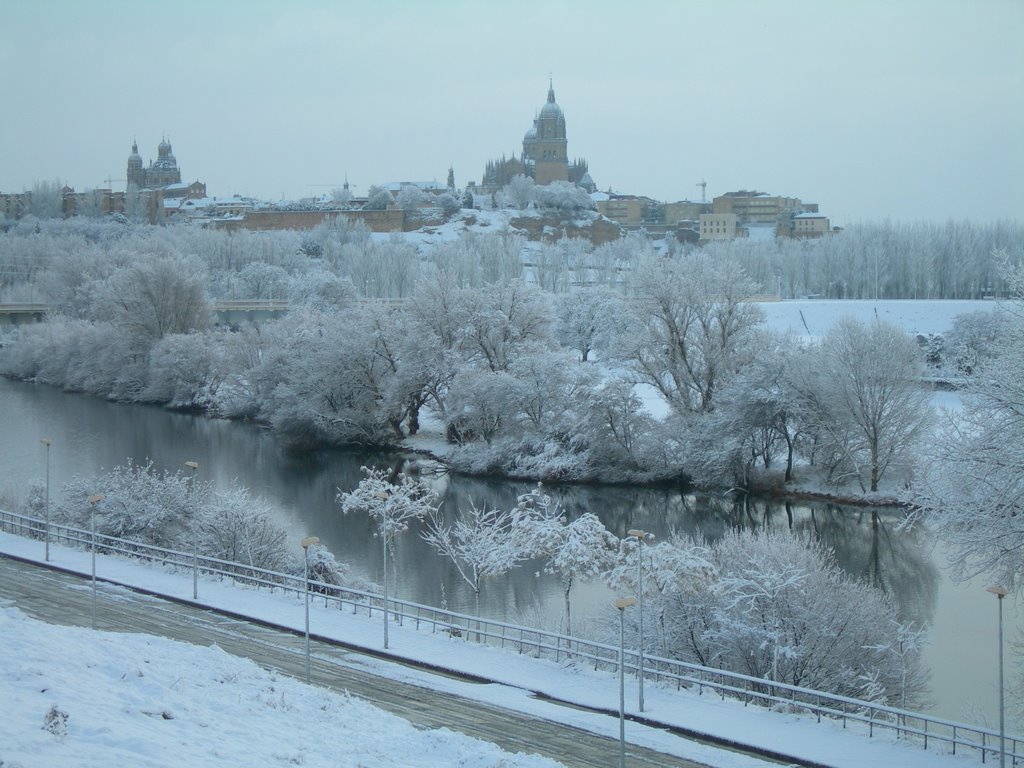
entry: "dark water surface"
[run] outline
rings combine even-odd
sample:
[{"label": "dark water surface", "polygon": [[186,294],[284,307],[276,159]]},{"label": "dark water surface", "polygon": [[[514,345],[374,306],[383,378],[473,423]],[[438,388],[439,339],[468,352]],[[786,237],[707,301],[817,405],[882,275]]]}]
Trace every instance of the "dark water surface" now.
[{"label": "dark water surface", "polygon": [[[344,516],[334,500],[338,489],[351,490],[360,482],[362,465],[407,467],[408,456],[330,451],[294,455],[280,448],[269,433],[255,426],[169,412],[156,407],[117,404],[52,388],[0,379],[0,493],[14,500],[24,497],[29,479],[45,476],[45,450],[39,438],[51,437],[51,494],[58,498],[62,484],[75,475],[88,476],[127,462],[153,460],[158,467],[178,471],[186,460],[199,462],[199,477],[224,487],[235,480],[268,501],[298,547],[305,535],[317,535],[338,559],[370,579],[380,580],[381,550],[366,516]],[[682,493],[676,490],[596,487],[560,487],[547,489],[571,512],[594,511],[614,534],[622,536],[629,528],[642,528],[662,539],[674,533],[696,534],[714,540],[730,529],[772,529],[811,533],[833,548],[843,568],[892,594],[905,618],[931,630],[926,660],[932,671],[933,711],[950,718],[998,725],[997,659],[997,605],[982,579],[957,586],[944,573],[943,546],[924,530],[898,531],[899,510],[884,508],[873,510],[819,503],[746,500]],[[475,610],[472,592],[449,562],[435,554],[412,530],[396,540],[399,597],[467,612]],[[560,623],[561,597],[557,583],[527,565],[484,585],[480,612],[496,619],[555,627]],[[430,462],[414,462],[442,497],[445,510],[464,508],[472,503],[510,509],[531,484],[466,478],[437,472]],[[602,583],[574,587],[573,614],[581,618],[602,609],[612,597]],[[1004,616],[1009,671],[1010,640],[1020,636],[1017,606],[1007,598]],[[1019,721],[1007,720],[1016,732],[1024,731]]]}]

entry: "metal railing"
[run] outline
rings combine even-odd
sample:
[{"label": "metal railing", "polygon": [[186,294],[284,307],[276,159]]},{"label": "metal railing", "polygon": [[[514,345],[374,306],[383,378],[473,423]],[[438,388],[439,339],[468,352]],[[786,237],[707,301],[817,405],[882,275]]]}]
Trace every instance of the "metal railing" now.
[{"label": "metal railing", "polygon": [[[872,737],[877,729],[893,731],[899,739],[917,740],[925,750],[936,744],[948,745],[953,754],[966,749],[977,750],[983,763],[999,756],[999,731],[861,700],[644,653],[644,679],[666,686],[696,690],[699,696],[709,691],[722,697],[789,713],[803,713],[843,723],[860,723]],[[596,670],[617,671],[619,646],[460,613],[389,597],[387,606],[393,621],[402,626],[503,649],[536,658],[592,666]],[[187,571],[199,570],[202,574],[246,586],[303,594],[306,588],[302,575],[287,574],[239,563],[98,534],[95,540],[98,553],[124,556]],[[378,615],[385,609],[380,594],[309,580],[311,597],[355,614]],[[41,540],[45,537],[45,523],[41,519],[0,510],[0,530]],[[87,548],[93,543],[91,531],[50,523],[50,542]],[[1024,766],[1024,736],[1006,734],[1006,755],[1011,766]],[[639,652],[626,649],[623,660],[626,670],[638,673]]]}]

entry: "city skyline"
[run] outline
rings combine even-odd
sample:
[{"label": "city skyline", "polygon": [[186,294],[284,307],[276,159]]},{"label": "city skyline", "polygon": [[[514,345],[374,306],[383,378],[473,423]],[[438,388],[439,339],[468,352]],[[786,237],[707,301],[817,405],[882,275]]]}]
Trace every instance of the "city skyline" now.
[{"label": "city skyline", "polygon": [[105,186],[122,189],[133,139],[147,164],[163,137],[172,142],[184,181],[204,180],[211,195],[293,199],[327,192],[348,178],[357,194],[385,181],[444,181],[451,165],[458,186],[481,181],[485,163],[502,154],[519,155],[523,136],[545,99],[550,78],[566,118],[569,158],[586,157],[598,188],[664,200],[701,199],[700,181],[707,181],[707,200],[740,188],[814,201],[837,224],[883,219],[918,220],[1019,218],[1024,206],[1024,5],[1010,0],[987,0],[974,4],[917,0],[827,5],[791,0],[768,4],[737,0],[715,3],[639,2],[625,15],[611,2],[417,3],[394,0],[367,7],[354,5],[184,2],[174,6],[116,1],[89,4],[48,0],[6,8],[0,56],[10,74],[0,86],[9,117],[0,127],[0,192],[17,192],[57,179],[80,190]]}]

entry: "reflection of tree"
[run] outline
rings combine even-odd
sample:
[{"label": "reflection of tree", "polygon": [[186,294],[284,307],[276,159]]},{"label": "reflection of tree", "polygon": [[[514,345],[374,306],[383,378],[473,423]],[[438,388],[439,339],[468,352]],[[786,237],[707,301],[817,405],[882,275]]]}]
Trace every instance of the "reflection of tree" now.
[{"label": "reflection of tree", "polygon": [[840,565],[845,572],[891,595],[897,602],[902,620],[928,626],[934,613],[939,582],[939,572],[922,540],[921,531],[902,531],[896,535],[894,528],[902,516],[902,511],[892,508],[841,507],[833,504],[800,504],[786,503],[784,514],[778,513],[779,503],[771,501],[754,501],[765,510],[762,516],[765,527],[780,530],[786,528],[795,533],[805,533],[813,536],[832,548]]}]

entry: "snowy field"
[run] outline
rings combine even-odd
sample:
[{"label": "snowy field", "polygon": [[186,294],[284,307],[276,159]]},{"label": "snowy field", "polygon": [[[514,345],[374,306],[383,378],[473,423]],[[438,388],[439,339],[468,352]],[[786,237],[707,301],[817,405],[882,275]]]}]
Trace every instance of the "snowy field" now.
[{"label": "snowy field", "polygon": [[[200,648],[156,638],[41,625],[9,607],[0,607],[0,631],[3,635],[0,697],[7,705],[0,726],[0,766],[177,766],[181,765],[424,766],[442,765],[501,768],[550,766],[548,759],[502,754],[497,748],[445,732],[421,731],[373,708],[271,673],[212,648]],[[618,718],[576,710],[540,700],[535,692],[614,711],[618,704],[617,678],[611,674],[544,661],[393,625],[390,642],[394,657],[422,660],[495,680],[494,686],[464,683],[367,657],[362,664],[378,673],[617,738]],[[950,756],[938,748],[898,742],[878,729],[873,739],[859,729],[809,717],[771,712],[710,696],[647,684],[645,714],[653,720],[775,750],[836,768],[913,768],[980,765],[977,754]],[[223,608],[299,630],[303,625],[302,600],[205,581],[199,587],[199,604]],[[766,767],[765,762],[691,742],[656,728],[627,723],[627,741],[719,768]],[[191,596],[191,577],[100,555],[97,562],[100,576],[178,597]],[[381,622],[322,607],[314,602],[310,613],[313,632],[372,649],[380,649]],[[41,561],[42,543],[0,533],[0,551]],[[89,571],[89,553],[51,545],[53,564],[85,574]],[[627,711],[635,711],[636,683],[627,681]],[[59,715],[48,718],[51,706],[68,715],[65,724]],[[110,603],[101,597],[99,620]],[[361,733],[358,745],[345,734]]]},{"label": "snowy field", "polygon": [[952,329],[952,321],[957,315],[980,311],[991,311],[1000,306],[999,302],[987,300],[819,300],[809,299],[759,303],[765,315],[765,325],[776,332],[791,332],[799,337],[820,338],[842,317],[851,317],[865,324],[877,318],[903,329],[910,335],[943,333]]}]

